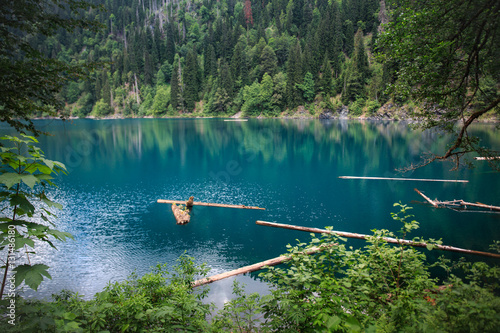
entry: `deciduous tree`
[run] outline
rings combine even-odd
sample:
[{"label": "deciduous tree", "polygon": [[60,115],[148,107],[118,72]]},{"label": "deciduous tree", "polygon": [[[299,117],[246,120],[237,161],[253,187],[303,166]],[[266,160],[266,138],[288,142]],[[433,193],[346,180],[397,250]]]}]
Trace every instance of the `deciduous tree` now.
[{"label": "deciduous tree", "polygon": [[[84,77],[90,66],[70,65],[61,60],[48,58],[48,56],[36,49],[30,41],[37,36],[53,36],[59,28],[71,31],[77,28],[97,30],[100,26],[97,22],[82,18],[79,12],[94,6],[85,1],[75,0],[18,0],[14,1],[0,1],[0,121],[5,121],[20,132],[31,132],[37,135],[41,133],[30,119],[35,114],[57,115],[57,110],[63,109],[64,102],[57,96],[63,86],[69,81]],[[56,14],[55,8],[60,10],[61,15]]]},{"label": "deciduous tree", "polygon": [[[424,120],[420,127],[424,129],[435,128],[452,133],[454,138],[447,150],[441,154],[433,154],[414,167],[426,165],[436,160],[446,160],[453,159],[457,168],[464,154],[475,152],[487,155],[498,154],[498,152],[486,152],[481,146],[479,140],[468,133],[469,126],[490,111],[500,113],[498,86],[500,79],[500,68],[498,60],[500,56],[500,2],[496,0],[430,0],[425,2],[408,0],[395,0],[390,3],[392,8],[392,20],[379,36],[384,61],[393,61],[400,65],[395,74],[398,80],[391,87],[394,92],[402,93],[421,103],[421,112],[417,115]],[[498,88],[487,90],[483,89],[485,82],[492,77]],[[483,102],[477,103],[480,98]]]}]

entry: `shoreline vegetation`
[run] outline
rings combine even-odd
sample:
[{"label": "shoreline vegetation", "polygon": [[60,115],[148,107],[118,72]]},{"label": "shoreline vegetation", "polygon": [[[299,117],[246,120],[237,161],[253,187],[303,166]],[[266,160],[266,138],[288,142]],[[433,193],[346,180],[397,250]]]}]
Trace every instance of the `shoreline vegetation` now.
[{"label": "shoreline vegetation", "polygon": [[[157,116],[149,115],[125,115],[121,113],[110,114],[103,116],[98,116],[91,114],[84,117],[59,115],[59,117],[49,116],[36,116],[30,119],[36,120],[51,119],[61,119],[63,116],[65,120],[86,119],[102,120],[119,119],[164,119],[187,118],[222,118],[245,119],[337,119],[360,120],[370,120],[377,121],[381,120],[390,121],[399,121],[420,122],[419,118],[413,115],[415,107],[410,105],[399,106],[393,103],[387,103],[373,112],[366,111],[360,114],[350,111],[348,106],[344,105],[335,110],[328,109],[318,110],[314,107],[307,110],[303,105],[294,110],[286,110],[277,115],[269,115],[262,113],[259,115],[246,115],[241,111],[235,113],[219,114],[212,114],[201,111],[187,112],[182,112],[172,115],[166,114]],[[500,116],[491,111],[475,121],[482,123],[496,123],[500,122]],[[437,118],[441,115],[440,111],[436,109],[435,113]]]},{"label": "shoreline vegetation", "polygon": [[[205,264],[197,265],[192,257],[183,254],[169,272],[167,264],[159,264],[141,278],[134,273],[124,281],[111,283],[90,300],[85,300],[78,293],[68,290],[52,295],[53,301],[16,299],[17,312],[13,319],[0,320],[0,328],[15,332],[36,331],[67,332],[184,331],[211,332],[372,332],[498,332],[500,305],[498,278],[498,266],[491,266],[484,262],[459,261],[453,262],[441,256],[434,264],[427,261],[427,251],[407,246],[404,241],[412,231],[419,228],[419,224],[408,211],[412,208],[396,202],[400,210],[391,214],[392,219],[400,223],[400,231],[373,230],[373,235],[366,237],[366,247],[355,249],[348,247],[345,239],[331,233],[311,234],[310,242],[287,246],[288,261],[282,266],[269,267],[258,276],[272,288],[270,294],[246,293],[243,285],[236,281],[232,284],[234,299],[228,300],[218,312],[213,303],[206,303],[207,287],[193,288],[193,281],[207,276],[209,269]],[[447,277],[442,279],[432,277],[430,270],[436,267],[444,269]],[[440,240],[428,239],[427,250],[431,251],[441,244]],[[500,242],[489,247],[493,251],[500,252]],[[396,237],[396,245],[388,244],[387,237]],[[316,253],[305,253],[315,247],[323,250]]]}]

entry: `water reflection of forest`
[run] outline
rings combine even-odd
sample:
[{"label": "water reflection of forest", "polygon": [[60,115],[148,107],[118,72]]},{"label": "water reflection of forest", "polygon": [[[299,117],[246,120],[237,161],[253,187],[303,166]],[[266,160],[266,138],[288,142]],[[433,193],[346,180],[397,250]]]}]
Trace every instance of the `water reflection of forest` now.
[{"label": "water reflection of forest", "polygon": [[[342,161],[343,165],[353,165],[360,156],[370,161],[371,168],[378,168],[384,161],[396,166],[405,166],[420,159],[422,154],[428,152],[439,153],[443,150],[450,136],[443,136],[436,132],[416,130],[404,122],[384,122],[341,120],[254,119],[247,122],[224,122],[220,119],[134,119],[136,120],[76,121],[79,130],[72,132],[69,142],[64,139],[64,129],[60,128],[54,135],[62,137],[56,150],[54,158],[72,164],[76,160],[90,156],[113,164],[126,160],[140,159],[145,150],[156,151],[163,157],[158,160],[166,164],[169,156],[179,160],[181,164],[186,163],[188,154],[194,155],[198,161],[218,159],[224,160],[233,159],[248,160],[258,158],[266,162],[272,161],[280,163],[287,160],[309,162],[314,158],[323,162]],[[481,137],[488,145],[500,147],[500,140],[492,124],[476,124],[471,132]],[[235,148],[239,156],[226,156],[225,152],[230,150],[232,155]],[[114,155],[114,159],[105,159],[109,155]]]}]

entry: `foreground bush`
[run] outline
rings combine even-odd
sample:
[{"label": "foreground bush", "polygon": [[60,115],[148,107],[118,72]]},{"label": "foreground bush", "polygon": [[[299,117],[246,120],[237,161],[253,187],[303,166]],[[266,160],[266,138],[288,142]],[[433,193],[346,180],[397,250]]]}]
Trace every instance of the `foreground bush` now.
[{"label": "foreground bush", "polygon": [[[365,247],[360,249],[347,248],[342,239],[330,234],[313,235],[310,244],[300,243],[287,249],[292,259],[281,267],[270,268],[259,276],[271,284],[271,293],[265,296],[246,294],[239,284],[234,285],[235,299],[230,302],[216,315],[210,316],[213,307],[202,302],[207,290],[192,289],[191,284],[195,277],[205,275],[207,271],[204,266],[196,266],[191,258],[182,255],[172,274],[168,273],[165,266],[158,265],[152,272],[140,278],[134,276],[123,282],[111,284],[91,301],[84,301],[77,295],[65,292],[55,296],[53,302],[27,301],[19,299],[16,327],[2,321],[0,328],[7,328],[11,331],[56,332],[170,332],[174,331],[225,332],[497,332],[500,325],[499,268],[481,262],[471,263],[463,261],[452,263],[443,258],[432,264],[427,262],[425,253],[402,244],[394,246],[387,243],[380,237],[398,237],[405,240],[411,231],[419,227],[408,212],[409,208],[400,204],[401,211],[392,215],[393,219],[402,225],[399,236],[387,230],[375,231]],[[431,276],[429,269],[438,266],[446,270],[446,279],[440,280]],[[303,255],[304,250],[311,246],[321,246],[325,249],[316,255]]]}]

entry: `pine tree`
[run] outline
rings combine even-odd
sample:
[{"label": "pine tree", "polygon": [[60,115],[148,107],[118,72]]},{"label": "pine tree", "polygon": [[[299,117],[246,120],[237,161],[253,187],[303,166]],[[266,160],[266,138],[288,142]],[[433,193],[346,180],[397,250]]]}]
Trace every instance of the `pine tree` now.
[{"label": "pine tree", "polygon": [[297,84],[301,83],[303,77],[302,70],[302,54],[300,44],[297,40],[295,45],[290,50],[290,54],[288,59],[287,72],[286,95],[287,105],[292,108],[299,106],[303,102],[301,91],[297,88]]},{"label": "pine tree", "polygon": [[172,106],[173,109],[176,110],[183,107],[180,104],[180,100],[179,95],[181,94],[180,81],[180,73],[181,71],[179,58],[177,54],[176,53],[172,72],[171,82],[170,80],[171,86],[171,95],[170,102]]},{"label": "pine tree", "polygon": [[353,49],[354,39],[354,31],[353,22],[347,19],[344,23],[344,32],[345,38],[344,49],[345,53],[349,56],[351,55]]},{"label": "pine tree", "polygon": [[96,77],[94,88],[96,99],[97,100],[101,99],[102,95],[102,82],[101,75],[99,74],[97,74]]},{"label": "pine tree", "polygon": [[267,73],[271,76],[272,76],[276,73],[277,69],[277,60],[276,55],[274,51],[270,46],[266,45],[262,51],[261,53],[260,60],[261,73],[261,77],[266,73]]},{"label": "pine tree", "polygon": [[236,82],[236,88],[239,89],[244,86],[248,83],[248,69],[247,56],[245,52],[245,47],[243,42],[239,41],[236,45],[234,50],[233,55],[231,62],[231,68],[233,76]]},{"label": "pine tree", "polygon": [[102,91],[102,98],[105,104],[109,106],[111,106],[111,88],[110,79],[107,70],[105,70],[102,74],[102,80],[103,84]]},{"label": "pine tree", "polygon": [[163,72],[161,68],[160,68],[157,73],[156,76],[156,86],[164,85],[166,82],[165,74]]},{"label": "pine tree", "polygon": [[174,22],[170,22],[167,26],[166,31],[165,52],[165,58],[168,62],[172,64],[173,63],[176,52],[175,47],[175,31]]},{"label": "pine tree", "polygon": [[360,83],[364,84],[369,75],[369,68],[368,59],[365,48],[363,38],[363,33],[360,27],[354,37],[353,63],[354,68],[360,73],[362,82]]},{"label": "pine tree", "polygon": [[198,91],[199,93],[199,74],[198,76],[199,68],[196,52],[192,49],[187,53],[186,63],[184,71],[184,98],[188,111],[192,111],[195,107],[195,103],[199,100]]},{"label": "pine tree", "polygon": [[150,56],[149,52],[145,52],[144,57],[144,82],[147,86],[152,84],[154,75],[153,66],[151,55]]},{"label": "pine tree", "polygon": [[321,76],[320,80],[318,84],[319,88],[323,95],[324,96],[330,95],[332,92],[333,83],[332,78],[332,68],[330,64],[328,53],[325,53],[324,59],[321,68]]},{"label": "pine tree", "polygon": [[230,67],[226,61],[222,60],[220,71],[220,84],[222,88],[224,88],[230,98],[234,95],[234,82]]}]

